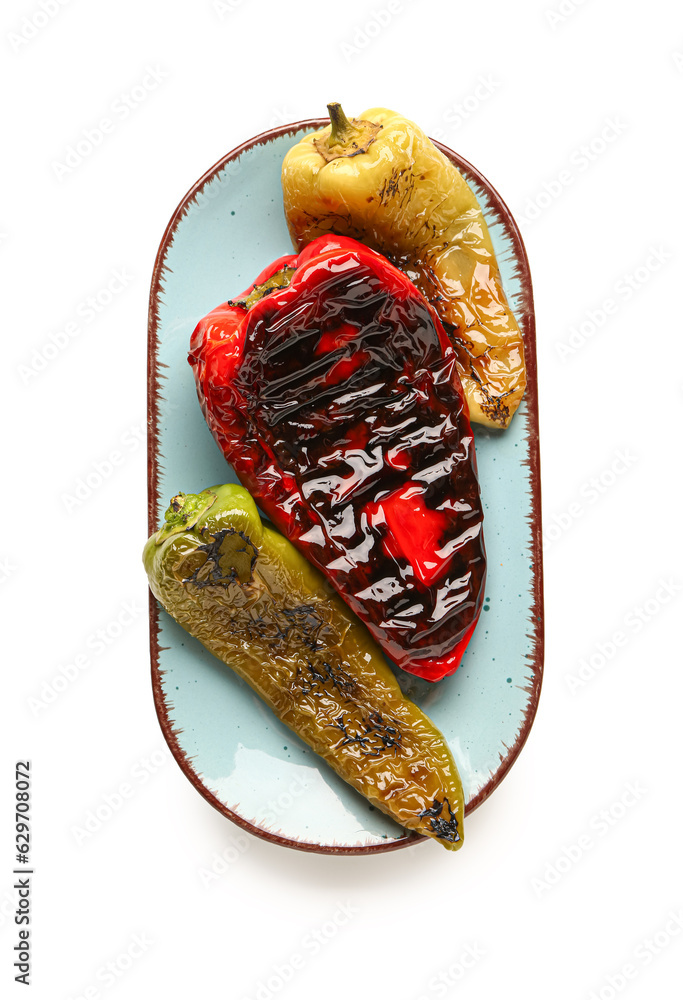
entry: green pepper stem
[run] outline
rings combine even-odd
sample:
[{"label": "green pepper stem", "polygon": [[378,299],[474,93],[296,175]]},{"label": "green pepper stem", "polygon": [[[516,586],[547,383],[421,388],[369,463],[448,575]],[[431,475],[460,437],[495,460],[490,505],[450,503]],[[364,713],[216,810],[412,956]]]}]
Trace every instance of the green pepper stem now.
[{"label": "green pepper stem", "polygon": [[327,105],[331,123],[330,145],[341,144],[345,143],[350,133],[356,131],[344,112],[339,102],[334,102]]},{"label": "green pepper stem", "polygon": [[338,102],[333,102],[327,105],[331,124],[329,136],[325,131],[318,136],[313,138],[313,144],[326,163],[338,158],[357,155],[366,152],[376,137],[382,126],[379,124],[360,119],[348,119]]}]

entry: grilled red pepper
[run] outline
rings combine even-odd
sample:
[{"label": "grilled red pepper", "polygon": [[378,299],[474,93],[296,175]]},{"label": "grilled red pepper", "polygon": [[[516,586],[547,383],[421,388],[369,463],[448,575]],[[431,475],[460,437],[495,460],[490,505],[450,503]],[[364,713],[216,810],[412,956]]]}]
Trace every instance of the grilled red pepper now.
[{"label": "grilled red pepper", "polygon": [[473,437],[451,346],[436,314],[408,278],[382,256],[350,238],[323,235],[297,256],[281,257],[266,269],[243,295],[211,311],[194,330],[189,360],[194,369],[200,402],[213,435],[240,479],[275,525],[318,567],[367,626],[388,656],[406,671],[435,681],[456,670],[479,615],[484,594],[485,556]]}]

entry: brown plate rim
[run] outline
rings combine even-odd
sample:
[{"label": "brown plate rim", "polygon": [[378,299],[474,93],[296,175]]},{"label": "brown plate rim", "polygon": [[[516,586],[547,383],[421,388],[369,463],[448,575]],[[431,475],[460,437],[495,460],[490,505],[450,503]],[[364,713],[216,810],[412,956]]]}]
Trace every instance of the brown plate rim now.
[{"label": "brown plate rim", "polygon": [[[492,184],[468,161],[440,142],[432,140],[463,174],[486,192],[486,212],[496,216],[512,242],[522,292],[522,312],[517,317],[523,332],[527,370],[528,458],[532,516],[530,553],[533,584],[531,635],[534,651],[528,655],[534,678],[528,688],[529,701],[520,732],[490,779],[465,808],[468,816],[488,798],[508,773],[521,751],[532,727],[537,710],[542,683],[544,646],[542,537],[538,395],[533,292],[528,259],[520,232],[508,207]],[[230,163],[252,148],[304,129],[323,128],[329,119],[307,119],[265,131],[231,150],[200,177],[180,202],[167,225],[157,253],[151,282],[148,319],[147,393],[148,411],[148,535],[156,532],[160,514],[159,479],[159,400],[164,376],[157,352],[160,321],[158,303],[162,292],[166,258],[176,230],[190,206],[205,186]],[[165,739],[181,770],[201,795],[218,811],[240,827],[264,840],[309,853],[359,855],[383,853],[400,849],[430,839],[413,833],[386,844],[352,846],[322,845],[292,839],[260,828],[233,811],[205,786],[180,744],[166,705],[161,679],[159,632],[158,604],[150,592],[149,599],[151,678],[155,709]]]}]

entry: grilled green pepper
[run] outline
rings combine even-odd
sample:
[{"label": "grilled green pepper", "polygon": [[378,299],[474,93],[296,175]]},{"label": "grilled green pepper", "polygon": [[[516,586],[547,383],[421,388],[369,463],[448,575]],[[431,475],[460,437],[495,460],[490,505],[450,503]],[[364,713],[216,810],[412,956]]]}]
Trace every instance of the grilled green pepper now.
[{"label": "grilled green pepper", "polygon": [[345,780],[401,825],[437,840],[450,850],[462,845],[464,801],[461,783],[450,751],[441,734],[418,708],[404,696],[373,639],[315,568],[281,535],[262,523],[251,495],[241,486],[229,484],[191,495],[174,496],[162,528],[147,541],[143,557],[152,592],[168,612],[191,634],[243,678],[277,715]]}]

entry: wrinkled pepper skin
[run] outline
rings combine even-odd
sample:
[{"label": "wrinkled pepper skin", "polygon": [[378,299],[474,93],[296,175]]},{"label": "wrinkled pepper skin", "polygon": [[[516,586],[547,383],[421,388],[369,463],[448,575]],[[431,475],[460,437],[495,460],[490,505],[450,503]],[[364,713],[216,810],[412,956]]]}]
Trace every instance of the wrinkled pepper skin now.
[{"label": "wrinkled pepper skin", "polygon": [[299,249],[328,231],[353,237],[384,254],[408,274],[436,309],[453,341],[471,420],[494,428],[507,427],[524,394],[526,376],[522,335],[505,295],[490,235],[477,198],[461,174],[414,123],[385,108],[373,108],[363,113],[361,119],[348,121],[338,105],[329,105],[333,126],[305,137],[287,153],[281,170],[285,212],[294,246]]},{"label": "wrinkled pepper skin", "polygon": [[323,572],[387,654],[400,668],[434,682],[456,671],[475,626],[483,603],[486,564],[473,437],[452,350],[436,314],[406,276],[380,255],[350,239],[328,235],[310,244],[298,257],[279,258],[241,297],[217,308],[199,323],[192,337],[189,360],[194,369],[199,398],[210,429],[240,479],[275,525]]},{"label": "wrinkled pepper skin", "polygon": [[286,539],[262,523],[253,500],[243,488],[232,484],[173,498],[164,526],[147,541],[143,559],[153,594],[178,623],[247,682],[281,720],[334,769],[337,774],[403,827],[433,838],[449,849],[458,849],[463,843],[463,794],[459,776],[447,743],[427,717],[404,696],[381,654],[366,631],[322,577]]}]

